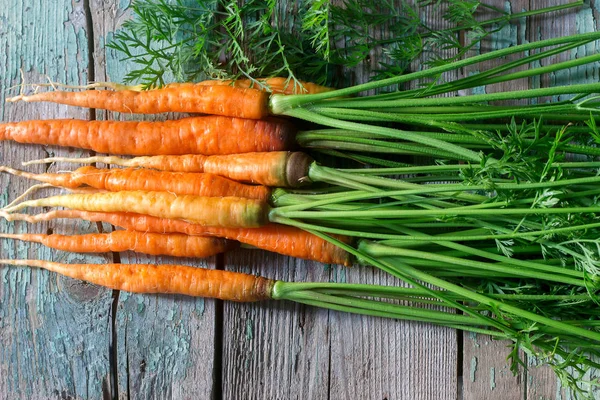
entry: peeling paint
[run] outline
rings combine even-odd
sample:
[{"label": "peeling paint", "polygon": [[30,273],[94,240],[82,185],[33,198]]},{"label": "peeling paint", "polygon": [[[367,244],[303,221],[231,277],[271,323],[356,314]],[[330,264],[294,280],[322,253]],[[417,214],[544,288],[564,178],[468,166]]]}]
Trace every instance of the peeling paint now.
[{"label": "peeling paint", "polygon": [[247,319],[246,322],[246,340],[251,340],[254,338],[253,331],[253,323],[252,319]]},{"label": "peeling paint", "polygon": [[473,356],[470,363],[470,378],[471,382],[475,382],[476,376],[477,367],[477,363],[478,361],[476,356]]},{"label": "peeling paint", "polygon": [[198,298],[196,302],[197,305],[196,309],[199,316],[203,316],[204,315],[206,306],[204,298]]},{"label": "peeling paint", "polygon": [[481,347],[480,346],[480,344],[478,342],[478,337],[477,333],[473,332],[468,332],[468,336],[471,341],[473,346],[477,348]]},{"label": "peeling paint", "polygon": [[143,314],[146,308],[144,303],[142,302],[144,301],[139,301],[137,305],[137,310],[138,314]]}]

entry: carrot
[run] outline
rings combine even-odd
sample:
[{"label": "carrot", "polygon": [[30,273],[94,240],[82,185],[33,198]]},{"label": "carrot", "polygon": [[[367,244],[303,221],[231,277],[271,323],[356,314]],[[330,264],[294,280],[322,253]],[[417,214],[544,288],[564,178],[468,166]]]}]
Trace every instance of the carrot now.
[{"label": "carrot", "polygon": [[[18,214],[7,214],[1,215],[8,220],[22,220],[32,223],[47,221],[62,218],[84,219],[93,222],[104,222],[130,230],[145,232],[172,233],[183,233],[189,235],[205,235],[217,236],[231,239],[269,251],[289,256],[326,263],[351,266],[353,262],[352,256],[346,251],[315,235],[295,227],[276,224],[270,224],[257,228],[239,228],[235,229],[216,227],[208,227],[179,220],[160,218],[132,213],[112,212],[89,212],[78,210],[56,210],[43,214],[34,215]],[[350,243],[350,238],[334,236],[346,243]]]},{"label": "carrot", "polygon": [[229,154],[255,152],[289,150],[295,146],[295,129],[290,123],[280,120],[254,120],[213,116],[203,116],[164,121],[96,121],[74,120],[39,120],[0,124],[0,140],[12,140],[23,143],[28,143],[77,147],[110,154],[133,155]]},{"label": "carrot", "polygon": [[[264,91],[275,94],[315,94],[335,90],[332,88],[298,80],[293,81],[289,78],[275,77],[269,78],[228,80],[207,80],[195,83],[199,85],[226,85],[241,88],[251,88]],[[47,83],[35,84],[36,87],[69,88],[67,89],[110,89],[118,91],[129,90],[139,92],[149,90],[142,85],[128,85],[112,82],[96,82],[85,85],[68,85],[55,82]],[[186,87],[194,83],[173,82],[165,85],[163,88],[173,88]]]},{"label": "carrot", "polygon": [[209,156],[204,164],[204,171],[218,174],[222,171],[226,171],[227,177],[239,181],[246,181],[256,183],[260,183],[268,186],[285,187],[298,187],[307,182],[308,170],[313,160],[304,153],[298,152],[274,152],[270,153],[253,153],[241,154],[236,157],[228,156]]},{"label": "carrot", "polygon": [[0,264],[19,266],[30,266],[45,269],[69,277],[82,280],[113,289],[136,293],[165,293],[214,298],[225,300],[241,302],[250,302],[270,299],[275,281],[262,277],[246,274],[220,270],[212,270],[181,265],[121,264],[69,264],[38,260],[0,260]]},{"label": "carrot", "polygon": [[35,242],[54,249],[72,252],[85,253],[93,252],[94,253],[131,251],[153,255],[164,255],[178,257],[188,257],[203,258],[212,256],[223,252],[234,247],[235,242],[220,238],[213,237],[191,236],[183,234],[173,233],[166,234],[142,232],[125,230],[108,233],[100,233],[76,235],[42,234],[0,234],[0,238]]},{"label": "carrot", "polygon": [[23,101],[28,102],[49,102],[89,108],[102,109],[125,113],[134,113],[149,114],[173,112],[212,114],[240,118],[261,119],[269,116],[269,109],[268,105],[269,93],[251,88],[242,88],[225,85],[200,85],[192,83],[186,83],[174,86],[141,91],[133,90],[99,90],[65,91],[59,90],[36,93],[31,95],[19,95],[5,100],[9,102]]},{"label": "carrot", "polygon": [[86,185],[99,189],[111,191],[129,191],[133,190],[156,191],[165,191],[182,195],[190,194],[199,196],[218,197],[234,196],[268,201],[270,189],[264,186],[247,185],[213,174],[155,171],[156,170],[130,168],[122,169],[100,169],[90,166],[82,167],[70,173],[51,173],[35,174],[6,167],[0,166],[0,172],[6,172],[19,176],[67,188],[76,188]]},{"label": "carrot", "polygon": [[87,194],[70,194],[25,201],[13,206],[3,209],[4,213],[10,213],[28,207],[63,207],[88,211],[117,212],[131,212],[164,218],[183,219],[209,226],[236,227],[257,227],[267,224],[269,207],[266,203],[258,200],[233,197],[205,197],[189,195],[178,195],[166,192],[122,191]]},{"label": "carrot", "polygon": [[[248,79],[230,80],[208,80],[197,83],[200,85],[227,85],[240,88],[253,88],[266,91],[275,94],[284,94],[288,95],[297,94],[315,94],[334,90],[334,89],[309,82],[299,81],[295,83],[289,79],[280,77],[272,77],[274,78],[269,78],[253,80]],[[172,86],[172,83],[166,86]]]},{"label": "carrot", "polygon": [[127,159],[111,156],[98,156],[83,158],[54,157],[24,162],[23,165],[57,162],[92,163],[102,163],[130,167],[136,167],[151,168],[164,171],[183,172],[210,173],[220,175],[237,181],[248,182],[275,187],[298,187],[307,182],[308,169],[313,160],[306,154],[299,152],[258,152],[239,154],[206,156],[202,155],[191,155],[138,157]]}]

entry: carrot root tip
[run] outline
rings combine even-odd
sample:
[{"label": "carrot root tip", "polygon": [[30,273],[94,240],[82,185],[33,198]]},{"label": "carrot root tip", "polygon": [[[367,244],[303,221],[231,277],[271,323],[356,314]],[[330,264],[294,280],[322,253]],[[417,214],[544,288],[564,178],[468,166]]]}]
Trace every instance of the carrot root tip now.
[{"label": "carrot root tip", "polygon": [[9,103],[16,102],[21,100],[25,101],[26,96],[21,94],[13,97],[6,98],[5,102]]},{"label": "carrot root tip", "polygon": [[0,210],[8,209],[9,208],[19,203],[25,199],[31,194],[34,193],[39,190],[44,188],[53,187],[53,185],[46,183],[42,183],[40,184],[36,184],[32,186],[29,188],[19,196]]}]

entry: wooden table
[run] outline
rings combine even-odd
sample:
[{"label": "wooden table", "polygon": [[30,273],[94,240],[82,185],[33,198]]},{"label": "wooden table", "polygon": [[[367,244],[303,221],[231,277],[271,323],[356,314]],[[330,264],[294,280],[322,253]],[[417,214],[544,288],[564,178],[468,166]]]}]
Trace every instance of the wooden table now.
[{"label": "wooden table", "polygon": [[[551,399],[566,395],[547,368],[534,368],[515,377],[508,371],[506,343],[432,326],[351,315],[284,303],[238,304],[166,295],[135,295],[105,289],[38,270],[0,267],[0,397],[4,399],[91,398],[296,399]],[[26,83],[51,81],[82,85],[90,81],[121,81],[129,66],[103,46],[127,17],[127,1],[93,0],[38,2],[30,0],[4,0],[0,9],[0,88],[0,106],[2,122],[41,118],[130,119],[135,117],[43,104],[4,104],[5,95],[17,93],[22,71]],[[284,280],[395,283],[393,279],[369,268],[346,268],[296,260],[258,251],[243,250],[191,264],[254,273]],[[596,29],[599,9],[594,1],[579,9],[516,23],[482,45],[480,51],[538,39]],[[68,262],[178,262],[166,257],[149,258],[130,253],[84,256],[48,250],[40,246],[0,240],[0,258],[38,258]],[[1,143],[0,164],[19,168],[21,161],[53,155],[81,156],[88,152],[48,147]],[[58,232],[63,233],[109,231],[111,226],[62,220],[34,225],[0,222],[0,232]],[[0,206],[8,203],[32,184],[24,180],[4,175],[0,177]],[[570,81],[598,80],[598,69],[555,75],[533,85]],[[515,12],[557,4],[549,0],[492,1],[498,6]],[[348,75],[350,84],[377,67],[375,54],[358,75]],[[67,165],[51,165],[50,172],[74,168]],[[29,169],[41,173],[46,167],[38,165]],[[596,51],[595,45],[589,45],[584,52]],[[506,88],[530,83],[517,81]]]}]

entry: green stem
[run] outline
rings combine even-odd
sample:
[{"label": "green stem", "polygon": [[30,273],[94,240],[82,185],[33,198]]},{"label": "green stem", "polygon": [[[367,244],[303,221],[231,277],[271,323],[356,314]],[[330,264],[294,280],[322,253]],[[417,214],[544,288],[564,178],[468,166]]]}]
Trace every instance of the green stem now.
[{"label": "green stem", "polygon": [[[586,287],[586,281],[582,279],[578,279],[572,278],[566,275],[575,275],[580,277],[583,273],[575,271],[571,271],[563,268],[558,268],[546,265],[539,265],[521,260],[512,260],[504,257],[510,261],[505,261],[505,264],[495,264],[467,259],[441,255],[422,251],[403,248],[396,248],[383,245],[372,242],[361,241],[359,244],[359,250],[375,258],[392,256],[399,257],[411,257],[440,262],[463,267],[472,268],[515,276],[519,276],[536,279],[539,279],[582,287]],[[470,254],[479,254],[484,252],[472,250]],[[494,259],[494,255],[490,253],[486,258]],[[511,265],[522,267],[516,271]]]},{"label": "green stem", "polygon": [[569,44],[522,58],[467,77],[456,80],[448,83],[430,86],[424,89],[420,88],[403,91],[370,96],[371,99],[386,100],[404,98],[416,98],[436,95],[463,90],[479,86],[483,86],[536,76],[595,62],[600,59],[600,55],[594,55],[566,61],[559,63],[552,63],[546,66],[527,69],[523,71],[495,76],[496,74],[513,69],[519,66],[540,60],[586,44],[588,41]]},{"label": "green stem", "polygon": [[299,145],[305,148],[332,148],[338,150],[349,150],[363,152],[367,152],[389,154],[422,155],[437,158],[444,158],[457,159],[456,155],[452,153],[418,144],[401,143],[372,139],[355,138],[351,137],[343,138],[333,138],[326,135],[304,133],[297,136],[297,141]]},{"label": "green stem", "polygon": [[[436,236],[431,239],[435,241],[473,241],[496,240],[514,239],[525,238],[532,240],[539,237],[550,237],[555,235],[600,228],[600,222],[596,223],[584,224],[570,226],[559,228],[546,229],[537,231],[517,232],[513,232],[505,234],[474,235],[470,236],[448,236],[440,237]],[[399,240],[387,240],[381,243],[392,246],[401,245],[405,242],[404,238]],[[413,236],[406,236],[407,240],[413,240]],[[424,237],[420,240],[426,240]]]},{"label": "green stem", "polygon": [[[493,311],[498,310],[547,326],[554,328],[561,332],[590,339],[596,342],[600,342],[600,333],[577,327],[527,311],[475,292],[457,285],[435,277],[404,264],[391,265],[380,261],[338,240],[312,230],[312,233],[329,241],[354,255],[361,260],[395,276],[414,286],[423,289],[435,297],[436,292],[428,292],[431,290],[421,282],[452,292],[488,307]],[[438,293],[436,297],[470,315],[479,316],[504,332],[515,334],[510,328],[498,321],[473,312],[460,304]]]},{"label": "green stem", "polygon": [[[316,182],[323,182],[336,184],[347,187],[360,184],[380,188],[404,190],[406,194],[420,194],[425,188],[421,185],[416,184],[404,181],[400,179],[392,179],[380,177],[367,176],[363,176],[359,174],[347,174],[342,171],[322,166],[315,163],[310,166],[308,175],[310,179]],[[452,195],[457,199],[477,203],[489,200],[489,197],[468,193],[459,193],[467,190],[455,190],[451,189],[447,192],[458,192]],[[381,198],[379,197],[396,196],[400,194],[393,191],[387,191],[379,189],[372,195],[368,196],[362,200]],[[355,201],[360,199],[351,194],[344,199],[347,201]],[[463,185],[452,185],[456,187],[468,187]],[[429,188],[423,193],[428,193]],[[361,196],[360,192],[355,195]],[[408,193],[408,191],[413,191],[413,193]],[[480,189],[471,189],[475,191]],[[368,191],[373,192],[373,190]]]},{"label": "green stem", "polygon": [[[312,107],[326,107],[334,109],[340,109],[344,108],[353,109],[363,109],[386,108],[398,107],[399,108],[407,107],[452,106],[470,104],[479,104],[494,101],[502,101],[534,98],[552,96],[578,94],[588,94],[600,92],[600,83],[593,83],[589,84],[579,84],[513,91],[503,91],[495,93],[475,94],[465,96],[451,97],[440,97],[409,99],[387,100],[372,100],[368,96],[360,99],[354,99],[353,101],[341,100],[332,100],[321,103],[317,103]],[[532,108],[539,110],[548,108],[553,109],[554,105],[534,105]],[[508,106],[507,111],[517,109],[513,106]],[[571,105],[572,104],[560,104],[556,107]],[[493,109],[495,106],[487,106]]]},{"label": "green stem", "polygon": [[275,209],[271,211],[274,215],[283,216],[289,218],[300,218],[328,220],[355,218],[379,218],[384,219],[411,218],[417,216],[433,216],[437,217],[456,216],[477,216],[481,217],[488,216],[511,215],[533,215],[595,213],[600,213],[600,206],[595,207],[576,207],[554,208],[515,208],[493,209],[465,209],[457,207],[450,209],[420,210],[394,210],[336,211],[327,212],[311,211],[292,211],[280,209]]},{"label": "green stem", "polygon": [[581,41],[594,40],[600,39],[600,32],[593,32],[591,33],[579,34],[527,43],[489,52],[440,66],[400,76],[362,84],[347,88],[319,94],[309,95],[295,95],[291,96],[277,95],[272,96],[270,102],[270,107],[273,114],[278,115],[287,115],[291,109],[322,100],[350,96],[358,93],[382,88],[428,77],[439,75],[443,73],[471,65],[490,60],[497,59],[513,54],[540,48]]},{"label": "green stem", "polygon": [[390,318],[402,318],[425,322],[431,322],[439,324],[451,323],[455,324],[480,325],[482,322],[475,318],[458,314],[451,313],[389,303],[381,301],[370,300],[356,297],[350,297],[346,295],[338,296],[312,291],[288,291],[283,295],[280,293],[276,294],[275,287],[272,293],[280,299],[293,300],[312,300],[321,303],[326,303],[357,308],[363,310],[376,311],[386,315]]},{"label": "green stem", "polygon": [[435,139],[421,136],[412,132],[408,131],[347,121],[344,121],[334,118],[327,117],[306,109],[297,108],[286,114],[290,116],[327,126],[335,128],[366,132],[376,134],[380,136],[423,144],[438,149],[455,154],[465,160],[477,162],[481,160],[481,156],[477,153],[459,146]]},{"label": "green stem", "polygon": [[[348,194],[345,200],[350,201],[374,199],[382,197],[408,195],[416,194],[421,195],[425,194],[462,192],[469,191],[484,191],[489,192],[493,190],[505,190],[515,191],[554,188],[576,185],[595,184],[600,183],[600,177],[595,176],[593,177],[588,177],[539,182],[507,183],[495,183],[493,189],[485,185],[443,184],[435,184],[423,185],[409,184],[410,186],[400,180],[378,177],[370,177],[369,184],[373,186],[399,190],[386,191],[370,194],[360,193],[356,195]],[[473,201],[484,201],[489,200],[489,197],[479,195],[477,196],[473,195]],[[321,170],[325,173],[330,169],[325,169],[319,165],[314,171],[319,171],[319,177],[322,177]],[[363,178],[368,178],[355,175],[360,178],[354,178],[359,182],[363,182]],[[469,199],[469,196],[461,199]]]},{"label": "green stem", "polygon": [[[438,165],[425,165],[397,167],[373,168],[347,169],[338,169],[338,171],[345,173],[368,175],[377,175],[381,176],[390,175],[416,174],[453,172],[465,169],[473,169],[475,170],[483,168],[481,165],[469,164],[442,164]],[[550,165],[552,168],[573,169],[595,169],[600,168],[600,162],[594,161],[583,161],[581,162],[556,162]],[[509,166],[512,164],[508,163],[503,165]]]},{"label": "green stem", "polygon": [[[312,163],[309,169],[308,176],[313,182],[322,182],[329,183],[373,193],[380,193],[381,189],[374,187],[369,179],[359,180],[354,176],[341,173],[333,168],[322,167],[315,163]],[[402,200],[412,200],[423,201],[418,204],[421,208],[433,209],[437,207],[452,207],[452,204],[441,200],[431,200],[427,201],[420,196],[416,195],[401,196],[389,195],[390,198]],[[408,182],[404,182],[405,187],[418,188],[420,185]],[[335,200],[348,201],[348,196],[340,197]],[[317,203],[308,203],[304,205],[311,207]],[[462,195],[457,195],[461,198],[470,196]],[[326,202],[331,200],[324,200]]]}]

